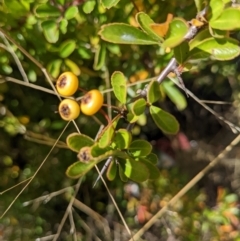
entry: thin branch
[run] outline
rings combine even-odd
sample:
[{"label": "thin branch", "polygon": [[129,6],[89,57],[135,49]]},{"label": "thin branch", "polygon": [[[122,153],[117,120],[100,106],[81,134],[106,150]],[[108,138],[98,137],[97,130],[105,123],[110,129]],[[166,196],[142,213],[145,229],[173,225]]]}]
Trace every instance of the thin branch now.
[{"label": "thin branch", "polygon": [[7,48],[7,50],[12,56],[15,61],[16,64],[22,76],[24,81],[27,82],[29,82],[27,75],[25,72],[24,68],[23,68],[21,63],[18,57],[15,53],[12,47],[9,43],[5,36],[1,31],[0,34],[0,35]]},{"label": "thin branch", "polygon": [[146,231],[155,223],[157,219],[158,219],[172,206],[196,184],[200,180],[204,177],[206,173],[210,171],[218,162],[226,156],[226,154],[230,152],[234,146],[235,146],[239,143],[240,139],[240,135],[238,135],[218,156],[214,159],[202,170],[190,181],[168,202],[166,206],[165,206],[156,213],[133,237],[133,238],[128,241],[140,240],[139,239],[144,233]]},{"label": "thin branch", "polygon": [[63,226],[69,214],[70,211],[71,213],[72,206],[76,196],[79,190],[82,180],[82,178],[80,178],[77,183],[75,188],[75,192],[70,201],[63,217],[58,227],[57,232],[54,237],[53,240],[54,241],[56,241],[58,238],[61,232]]},{"label": "thin branch", "polygon": [[71,229],[70,230],[70,234],[73,234],[73,241],[77,241],[76,229],[73,216],[72,209],[71,209],[69,213],[69,220]]}]

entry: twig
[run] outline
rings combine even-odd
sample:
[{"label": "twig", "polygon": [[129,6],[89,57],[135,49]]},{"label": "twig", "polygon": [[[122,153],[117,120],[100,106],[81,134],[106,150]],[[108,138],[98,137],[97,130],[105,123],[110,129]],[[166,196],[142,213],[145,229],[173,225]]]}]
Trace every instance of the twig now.
[{"label": "twig", "polygon": [[15,53],[12,47],[9,43],[5,36],[1,31],[0,34],[0,35],[3,41],[7,47],[8,52],[10,53],[15,61],[16,64],[22,76],[24,81],[27,82],[29,82],[28,78],[26,74],[18,57]]},{"label": "twig", "polygon": [[61,232],[63,226],[67,218],[67,217],[71,211],[73,203],[78,192],[82,181],[82,178],[80,178],[77,183],[75,188],[75,192],[70,201],[63,217],[58,227],[57,232],[54,237],[53,240],[54,241],[56,241],[58,238]]},{"label": "twig", "polygon": [[168,202],[166,206],[159,210],[157,214],[156,214],[134,235],[132,239],[128,240],[130,241],[137,240],[143,235],[145,231],[149,229],[156,221],[158,219],[172,206],[184,195],[200,180],[204,177],[206,173],[212,169],[220,160],[226,156],[226,154],[232,150],[232,148],[238,144],[240,140],[240,135],[238,135],[219,155],[214,159],[203,169],[190,181]]},{"label": "twig", "polygon": [[70,234],[73,234],[73,241],[77,241],[76,229],[73,217],[72,208],[69,213],[69,218],[71,230],[70,228]]}]

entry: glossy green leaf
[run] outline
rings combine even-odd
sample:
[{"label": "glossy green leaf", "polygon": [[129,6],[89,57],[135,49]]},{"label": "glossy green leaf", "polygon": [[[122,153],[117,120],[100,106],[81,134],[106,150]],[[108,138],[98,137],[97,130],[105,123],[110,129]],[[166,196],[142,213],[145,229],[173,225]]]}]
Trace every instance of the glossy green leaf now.
[{"label": "glossy green leaf", "polygon": [[143,98],[139,98],[141,99],[138,99],[132,103],[132,106],[131,106],[133,114],[139,116],[143,114],[146,108],[146,104],[147,104],[146,100]]},{"label": "glossy green leaf", "polygon": [[134,122],[138,121],[139,117],[140,116],[134,115],[130,110],[127,115],[127,121],[130,123],[136,123]]},{"label": "glossy green leaf", "polygon": [[158,44],[158,42],[150,37],[144,32],[135,27],[132,26],[127,24],[119,23],[114,23],[110,24],[107,24],[102,26],[100,32],[99,30],[99,34],[103,40],[113,43],[124,44],[148,45]]},{"label": "glossy green leaf", "polygon": [[139,157],[146,156],[150,154],[152,150],[152,146],[148,141],[142,140],[137,140],[133,141],[129,147],[128,151],[135,157]]},{"label": "glossy green leaf", "polygon": [[[108,152],[112,150],[109,149],[109,147],[101,148],[98,143],[96,143],[92,146],[91,147],[91,154],[93,158],[97,160],[98,159],[101,157],[101,159],[105,159],[109,156],[106,155],[113,154]],[[103,157],[100,156],[105,156]]]},{"label": "glossy green leaf", "polygon": [[154,165],[156,165],[158,162],[158,158],[156,154],[152,153],[151,153],[147,156],[146,156],[145,160],[146,159]]},{"label": "glossy green leaf", "polygon": [[224,8],[224,5],[223,0],[211,0],[209,3],[209,5],[207,13],[207,18],[210,22],[215,19],[219,17],[222,12]]},{"label": "glossy green leaf", "polygon": [[42,22],[41,26],[42,26],[44,37],[45,35],[46,40],[50,43],[56,43],[58,41],[59,37],[59,33],[58,24],[57,25],[56,21],[48,20],[43,22]]},{"label": "glossy green leaf", "polygon": [[94,0],[90,0],[86,1],[83,5],[83,12],[87,14],[91,13],[93,11],[96,4],[96,1]]},{"label": "glossy green leaf", "polygon": [[112,161],[111,162],[107,170],[107,171],[106,175],[109,181],[113,181],[115,179],[117,172],[117,165],[115,161],[114,160]]},{"label": "glossy green leaf", "polygon": [[149,176],[149,171],[146,167],[146,165],[145,165],[141,162],[136,161],[131,159],[126,159],[124,163],[124,165],[121,161],[120,164],[123,168],[125,176],[132,180],[136,182],[143,182],[147,180]]},{"label": "glossy green leaf", "polygon": [[68,20],[69,20],[73,18],[78,14],[78,10],[77,6],[71,6],[68,8],[67,9],[64,14],[64,18]]},{"label": "glossy green leaf", "polygon": [[66,174],[69,178],[73,178],[74,179],[79,178],[84,175],[93,168],[96,163],[97,162],[94,162],[84,163],[79,161],[74,163],[70,166],[69,166],[66,172]]},{"label": "glossy green leaf", "polygon": [[72,72],[76,75],[78,75],[76,76],[80,75],[81,71],[79,67],[76,63],[69,59],[65,59],[64,62],[65,64],[70,70]]},{"label": "glossy green leaf", "polygon": [[113,126],[112,125],[108,125],[103,131],[103,133],[100,138],[98,142],[99,143],[99,147],[101,148],[105,148],[105,147],[109,146],[112,141],[112,140],[114,133],[115,130]]},{"label": "glossy green leaf", "polygon": [[224,38],[228,37],[229,34],[227,30],[224,30],[214,29],[209,26],[209,31],[212,37],[217,38]]},{"label": "glossy green leaf", "polygon": [[179,64],[183,64],[187,58],[189,53],[189,44],[186,42],[182,42],[182,43],[174,48],[174,56]]},{"label": "glossy green leaf", "polygon": [[185,109],[187,105],[187,102],[184,94],[175,86],[173,82],[169,81],[164,81],[162,84],[163,88],[165,92],[169,98],[176,106],[180,111]]},{"label": "glossy green leaf", "polygon": [[103,66],[104,67],[105,66],[106,54],[106,48],[104,44],[100,45],[97,49],[95,53],[94,63],[93,68],[96,70],[101,70]]},{"label": "glossy green leaf", "polygon": [[57,78],[59,76],[61,68],[62,61],[61,59],[57,59],[52,61],[48,64],[47,68],[48,72],[55,78]]},{"label": "glossy green leaf", "polygon": [[160,173],[158,168],[150,162],[148,160],[142,159],[139,161],[144,164],[147,168],[149,173],[149,175],[148,179],[152,179],[150,180],[157,179],[159,177]]},{"label": "glossy green leaf", "polygon": [[212,37],[209,31],[209,29],[205,29],[201,31],[189,42],[189,50],[191,50],[198,45],[203,41],[208,38]]},{"label": "glossy green leaf", "polygon": [[72,54],[76,47],[76,42],[73,40],[67,40],[63,42],[60,46],[59,54],[61,58],[66,58],[70,55]]},{"label": "glossy green leaf", "polygon": [[179,130],[179,124],[175,117],[174,116],[158,107],[152,106],[150,106],[150,113],[155,123],[158,127],[160,129],[165,133],[168,134],[176,134]]},{"label": "glossy green leaf", "polygon": [[36,7],[35,12],[37,17],[41,18],[54,17],[58,17],[62,14],[61,13],[58,8],[57,8],[53,6],[48,3],[44,4],[42,4]]},{"label": "glossy green leaf", "polygon": [[127,84],[126,79],[122,72],[118,71],[116,71],[112,74],[111,78],[111,82],[113,89],[114,94],[116,98],[120,101],[121,104],[125,104],[126,103],[127,89]]},{"label": "glossy green leaf", "polygon": [[193,59],[200,58],[203,56],[211,56],[216,59],[219,60],[230,60],[236,57],[240,54],[240,49],[238,41],[234,39],[230,38],[217,39],[213,38],[208,38],[203,41],[192,50],[190,51],[189,55],[189,59]]},{"label": "glossy green leaf", "polygon": [[128,179],[124,173],[124,168],[119,164],[118,166],[120,179],[124,182],[127,182],[128,180]]},{"label": "glossy green leaf", "polygon": [[166,36],[166,40],[164,41],[162,45],[165,49],[167,47],[171,48],[175,47],[181,43],[183,40],[184,42],[184,37],[188,31],[188,27],[189,29],[187,22],[183,19],[179,18],[175,18],[171,21],[169,25],[169,29]]},{"label": "glossy green leaf", "polygon": [[147,97],[147,101],[150,105],[151,104],[159,100],[161,96],[159,85],[159,83],[157,81],[153,80],[153,82],[152,80],[148,86]]},{"label": "glossy green leaf", "polygon": [[116,131],[114,136],[112,144],[111,143],[112,148],[117,149],[115,148],[122,150],[127,149],[131,143],[132,139],[132,134],[128,131],[125,129],[120,129]]},{"label": "glossy green leaf", "polygon": [[91,146],[94,144],[94,140],[87,136],[82,134],[76,133],[71,133],[67,138],[66,142],[69,148],[74,151],[77,152],[79,152],[82,147]]},{"label": "glossy green leaf", "polygon": [[101,0],[101,2],[105,8],[109,9],[117,4],[120,0]]},{"label": "glossy green leaf", "polygon": [[235,30],[240,29],[240,9],[238,8],[228,8],[224,10],[218,18],[210,21],[209,23],[211,27],[216,29],[223,30]]},{"label": "glossy green leaf", "polygon": [[62,33],[62,34],[66,34],[67,32],[68,21],[66,19],[62,19],[60,22],[59,28]]},{"label": "glossy green leaf", "polygon": [[139,12],[136,16],[136,20],[141,28],[142,28],[142,30],[146,32],[149,36],[157,41],[163,42],[164,41],[162,37],[161,37],[155,32],[154,32],[150,26],[150,25],[155,23],[147,14],[143,12]]}]

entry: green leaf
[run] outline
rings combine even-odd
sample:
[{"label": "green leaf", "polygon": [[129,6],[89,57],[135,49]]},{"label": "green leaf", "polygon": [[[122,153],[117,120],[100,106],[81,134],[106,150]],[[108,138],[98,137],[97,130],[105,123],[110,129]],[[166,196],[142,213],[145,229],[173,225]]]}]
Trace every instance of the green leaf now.
[{"label": "green leaf", "polygon": [[94,162],[84,163],[79,161],[74,163],[70,166],[69,166],[66,172],[66,174],[69,178],[73,178],[74,179],[79,178],[84,175],[93,168],[96,163],[97,162]]},{"label": "green leaf", "polygon": [[223,0],[211,0],[209,3],[209,8],[207,14],[207,18],[210,22],[215,19],[219,17],[222,12],[224,8],[224,5]]},{"label": "green leaf", "polygon": [[64,14],[64,18],[67,20],[69,20],[73,18],[78,14],[78,10],[77,6],[71,6],[68,8],[67,9]]},{"label": "green leaf", "polygon": [[36,7],[35,10],[36,16],[40,18],[56,17],[60,17],[61,13],[58,8],[57,8],[53,6],[48,3],[44,4],[42,4]]},{"label": "green leaf", "polygon": [[209,29],[205,29],[201,31],[189,42],[189,50],[191,50],[202,42],[206,39],[212,37],[209,31]]},{"label": "green leaf", "polygon": [[158,178],[160,174],[159,169],[150,162],[148,160],[142,159],[139,161],[144,164],[147,168],[149,172],[149,176],[148,179],[156,179]]},{"label": "green leaf", "polygon": [[127,86],[126,79],[122,72],[118,71],[116,71],[112,74],[111,78],[111,82],[113,89],[114,94],[116,98],[120,101],[121,104],[125,104],[126,102],[127,90]]},{"label": "green leaf", "polygon": [[124,171],[123,167],[119,164],[118,166],[119,170],[119,174],[120,178],[123,182],[127,182],[128,180],[128,179],[124,173]]},{"label": "green leaf", "polygon": [[132,136],[130,132],[125,129],[119,129],[119,130],[115,132],[115,135],[113,139],[113,143],[111,145],[114,149],[117,148],[121,150],[127,149],[129,146],[132,140]]},{"label": "green leaf", "polygon": [[152,153],[150,153],[147,157],[146,155],[146,160],[148,160],[150,162],[154,165],[156,165],[158,162],[158,158],[156,154]]},{"label": "green leaf", "polygon": [[59,76],[61,68],[62,61],[61,59],[57,59],[52,61],[48,64],[47,68],[48,72],[55,78],[57,78]]},{"label": "green leaf", "polygon": [[97,48],[95,55],[93,68],[96,70],[101,70],[104,65],[105,67],[106,53],[106,48],[104,44],[103,44]]},{"label": "green leaf", "polygon": [[65,59],[64,62],[65,64],[71,71],[72,72],[76,75],[79,76],[81,74],[81,70],[80,69],[76,63],[69,59]]},{"label": "green leaf", "polygon": [[71,55],[74,50],[75,50],[76,46],[76,42],[73,40],[67,40],[63,42],[60,46],[59,54],[61,58],[66,58],[70,55]]},{"label": "green leaf", "polygon": [[176,106],[180,111],[185,109],[187,105],[187,101],[186,100],[185,95],[183,95],[181,91],[170,81],[164,81],[162,84],[163,88],[165,92],[169,98]]},{"label": "green leaf", "polygon": [[133,114],[139,116],[143,114],[146,108],[146,104],[147,104],[146,100],[143,98],[139,98],[141,99],[138,99],[134,102],[133,102],[131,106]]},{"label": "green leaf", "polygon": [[101,2],[105,8],[109,9],[117,4],[120,0],[101,0]]},{"label": "green leaf", "polygon": [[195,59],[200,58],[203,56],[210,56],[218,60],[230,60],[236,57],[240,54],[240,49],[238,41],[232,38],[214,39],[216,38],[208,38],[201,42],[190,51],[189,55],[189,59]]},{"label": "green leaf", "polygon": [[110,147],[101,148],[98,143],[96,143],[92,146],[91,147],[91,154],[95,161],[96,160],[101,160],[99,159],[101,156],[101,159],[106,159],[108,157],[109,153],[109,151],[112,151],[108,148]]},{"label": "green leaf", "polygon": [[184,19],[180,18],[175,18],[171,21],[169,25],[169,29],[166,36],[166,40],[162,43],[163,48],[167,48],[167,47],[171,48],[175,47],[181,43],[183,40],[184,42],[184,37],[188,31],[188,27],[189,28],[187,23]]},{"label": "green leaf", "polygon": [[182,43],[174,48],[174,56],[179,64],[183,64],[187,58],[189,53],[189,44],[186,42],[182,42]]},{"label": "green leaf", "polygon": [[83,5],[83,12],[87,14],[91,13],[94,9],[96,2],[95,0],[90,0],[86,1]]},{"label": "green leaf", "polygon": [[62,34],[66,34],[67,32],[68,21],[66,19],[62,19],[60,22],[59,28],[62,33]]},{"label": "green leaf", "polygon": [[107,170],[107,171],[106,175],[109,181],[113,181],[115,179],[117,172],[117,165],[114,159],[112,162],[111,160],[111,162]]},{"label": "green leaf", "polygon": [[69,148],[74,151],[77,152],[79,152],[82,147],[91,146],[94,144],[94,140],[87,136],[82,134],[76,133],[71,133],[67,138],[66,142]]},{"label": "green leaf", "polygon": [[238,8],[228,8],[224,10],[223,11],[220,16],[216,19],[210,21],[209,23],[211,27],[216,29],[223,30],[235,30],[240,29],[240,9]]},{"label": "green leaf", "polygon": [[169,113],[164,111],[160,108],[154,106],[150,106],[150,113],[155,123],[158,127],[160,129],[165,133],[168,134],[176,134],[179,130],[179,124],[175,117]]},{"label": "green leaf", "polygon": [[114,133],[115,129],[111,123],[110,125],[109,125],[104,129],[100,138],[98,142],[99,143],[99,147],[101,148],[105,148],[105,147],[109,146],[112,141],[112,140]]},{"label": "green leaf", "polygon": [[205,0],[193,0],[195,1],[196,9],[197,7],[197,12],[200,12],[202,9],[203,11],[204,5]]},{"label": "green leaf", "polygon": [[160,91],[159,84],[157,81],[153,80],[153,82],[152,80],[148,86],[147,97],[147,101],[150,105],[151,104],[155,102],[160,99],[161,95]]},{"label": "green leaf", "polygon": [[138,121],[139,117],[140,116],[134,115],[130,110],[127,115],[127,121],[130,123],[136,123],[134,122]]},{"label": "green leaf", "polygon": [[56,22],[57,21],[48,20],[43,22],[42,22],[41,26],[42,26],[44,37],[45,35],[46,40],[50,43],[56,43],[58,41],[59,37],[59,31],[58,26]]},{"label": "green leaf", "polygon": [[99,30],[99,34],[103,40],[113,43],[124,44],[132,44],[145,45],[149,45],[158,44],[158,42],[150,37],[144,32],[135,27],[132,26],[127,24],[119,23],[114,23],[110,24],[107,24],[102,26],[100,32]]},{"label": "green leaf", "polygon": [[155,32],[154,32],[150,26],[150,25],[155,23],[147,14],[143,12],[138,12],[140,13],[137,13],[136,17],[136,21],[137,21],[139,25],[142,29],[144,31],[152,38],[157,41],[163,42],[164,41],[162,37],[161,37]]},{"label": "green leaf", "polygon": [[148,141],[142,140],[136,140],[134,141],[133,141],[129,147],[128,151],[132,154],[135,158],[138,157],[146,156],[150,154],[152,150],[152,146]]},{"label": "green leaf", "polygon": [[209,31],[212,37],[217,38],[224,38],[228,37],[229,34],[227,30],[224,30],[214,29],[209,26]]},{"label": "green leaf", "polygon": [[124,165],[122,161],[120,161],[120,164],[123,168],[125,176],[132,180],[136,182],[143,182],[147,180],[149,176],[149,172],[146,166],[142,162],[134,161],[136,160],[126,159],[124,163]]}]

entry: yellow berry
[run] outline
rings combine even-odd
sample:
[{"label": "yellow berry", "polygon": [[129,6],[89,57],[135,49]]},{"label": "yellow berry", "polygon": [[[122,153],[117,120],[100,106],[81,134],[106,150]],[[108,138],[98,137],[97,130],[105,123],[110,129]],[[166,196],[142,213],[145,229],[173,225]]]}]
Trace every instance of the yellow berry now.
[{"label": "yellow berry", "polygon": [[84,115],[89,115],[89,116],[93,115],[100,110],[103,104],[104,98],[103,100],[103,96],[99,90],[93,89],[85,94],[81,100],[81,105],[80,105],[82,113],[86,114]]},{"label": "yellow berry", "polygon": [[80,107],[78,103],[74,100],[70,99],[65,99],[59,104],[59,108],[58,108],[61,118],[67,121],[73,120],[77,118],[80,114]]},{"label": "yellow berry", "polygon": [[79,84],[77,76],[71,72],[63,72],[59,77],[56,83],[56,87],[59,94],[65,96],[70,96],[74,94],[77,91]]}]

